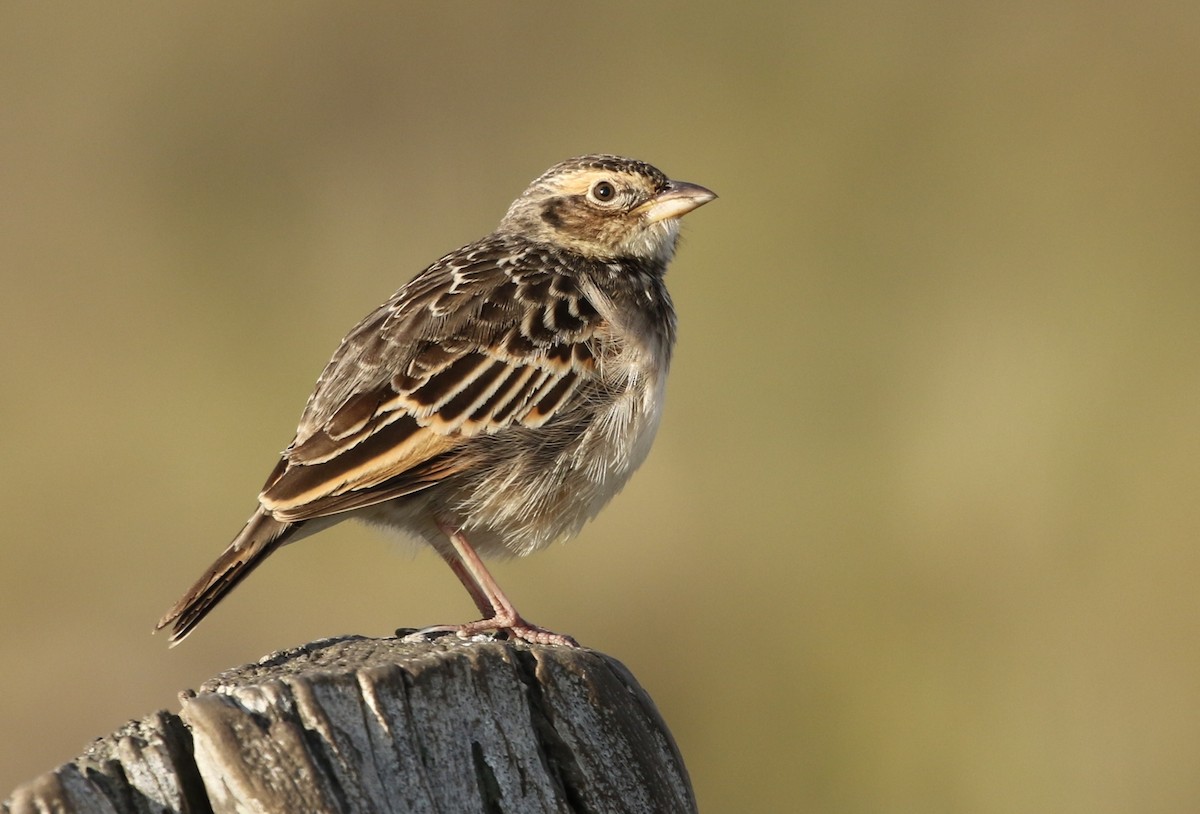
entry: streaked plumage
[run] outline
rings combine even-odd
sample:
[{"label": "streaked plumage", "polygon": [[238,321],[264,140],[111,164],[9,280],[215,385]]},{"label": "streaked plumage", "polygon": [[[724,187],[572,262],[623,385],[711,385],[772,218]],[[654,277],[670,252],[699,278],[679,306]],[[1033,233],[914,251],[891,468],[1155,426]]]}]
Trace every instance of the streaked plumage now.
[{"label": "streaked plumage", "polygon": [[453,628],[462,634],[499,629],[532,641],[571,643],[570,639],[523,622],[475,555],[524,555],[575,533],[616,493],[646,456],[658,423],[675,330],[675,314],[662,278],[676,243],[679,217],[716,196],[702,187],[672,181],[648,164],[614,156],[590,155],[560,163],[535,180],[513,204],[493,234],[442,257],[349,332],[321,375],[303,413],[296,435],[262,489],[259,507],[219,560],[157,625],[173,627],[172,642],[185,637],[219,600],[274,549],[349,517],[415,534],[440,552],[468,589],[485,619]]}]

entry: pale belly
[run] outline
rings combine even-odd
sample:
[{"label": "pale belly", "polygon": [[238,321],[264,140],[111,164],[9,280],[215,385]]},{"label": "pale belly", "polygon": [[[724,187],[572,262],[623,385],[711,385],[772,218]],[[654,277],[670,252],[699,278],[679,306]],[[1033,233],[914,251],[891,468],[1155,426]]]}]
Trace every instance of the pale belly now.
[{"label": "pale belly", "polygon": [[438,521],[458,527],[479,553],[487,557],[522,556],[574,535],[618,493],[649,453],[661,416],[665,377],[645,378],[589,416],[545,425],[535,430],[500,433],[489,439],[478,438],[472,464],[462,475],[450,478],[430,489],[366,509],[358,516],[367,522],[415,535],[440,550],[447,544]]}]

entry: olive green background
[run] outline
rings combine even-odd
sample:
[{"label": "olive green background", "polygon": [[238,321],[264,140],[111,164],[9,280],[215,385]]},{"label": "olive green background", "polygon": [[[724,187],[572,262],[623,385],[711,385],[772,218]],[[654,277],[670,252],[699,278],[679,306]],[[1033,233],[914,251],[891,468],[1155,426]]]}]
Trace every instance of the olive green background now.
[{"label": "olive green background", "polygon": [[664,423],[650,461],[613,505],[574,542],[495,569],[523,613],[625,661],[655,698],[679,742],[704,810],[836,812],[1188,812],[1200,809],[1200,370],[1200,7],[1195,3],[941,2],[906,3],[421,3],[4,4],[0,11],[0,309],[3,536],[0,543],[0,793],[77,754],[89,739],[162,706],[219,670],[317,637],[468,620],[474,608],[447,568],[426,550],[410,557],[367,529],[344,525],[275,555],[178,650],[149,629],[241,526],[321,367],[346,329],[430,261],[491,229],[513,197],[550,163],[589,150],[633,155],[722,196],[686,219],[684,241],[669,278],[682,323]]}]

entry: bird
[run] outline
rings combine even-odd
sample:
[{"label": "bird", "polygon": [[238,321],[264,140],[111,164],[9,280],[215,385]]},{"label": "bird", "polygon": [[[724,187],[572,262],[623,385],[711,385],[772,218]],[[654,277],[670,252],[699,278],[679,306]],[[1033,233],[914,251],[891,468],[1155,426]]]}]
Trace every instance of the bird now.
[{"label": "bird", "polygon": [[578,646],[573,638],[532,624],[521,616],[484,565],[483,557],[523,556],[574,535],[604,507],[646,457],[658,427],[676,332],[676,314],[663,278],[677,246],[681,217],[717,197],[698,184],[673,180],[646,162],[609,154],[588,154],[561,161],[536,178],[509,207],[493,232],[438,259],[357,324],[341,341],[303,409],[294,438],[266,480],[253,513],[227,548],[155,626],[170,629],[171,647],[183,640],[225,596],[277,549],[351,518],[413,537],[435,549],[461,581],[482,615],[478,621],[425,628],[418,634],[494,635],[533,643]]}]

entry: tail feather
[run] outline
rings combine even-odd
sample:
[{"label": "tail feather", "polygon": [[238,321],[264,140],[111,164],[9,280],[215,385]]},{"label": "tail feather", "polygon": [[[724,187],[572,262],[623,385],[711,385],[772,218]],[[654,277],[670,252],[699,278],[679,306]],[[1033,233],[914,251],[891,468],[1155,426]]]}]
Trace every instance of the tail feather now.
[{"label": "tail feather", "polygon": [[184,639],[224,597],[258,566],[270,554],[295,534],[302,524],[276,520],[260,508],[250,519],[239,534],[203,575],[162,618],[156,625],[156,631],[171,626],[170,644],[174,646]]}]

